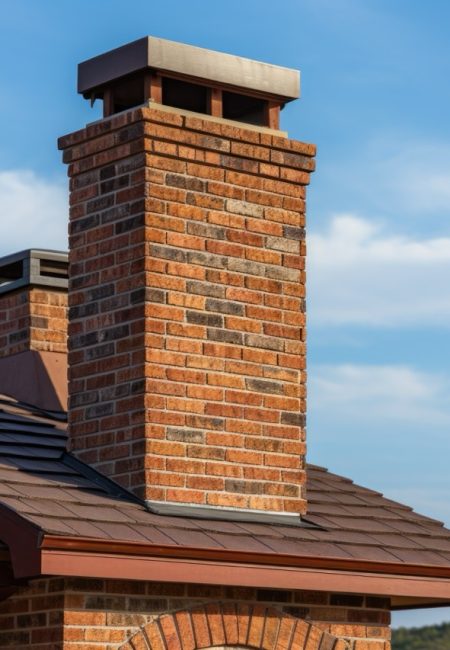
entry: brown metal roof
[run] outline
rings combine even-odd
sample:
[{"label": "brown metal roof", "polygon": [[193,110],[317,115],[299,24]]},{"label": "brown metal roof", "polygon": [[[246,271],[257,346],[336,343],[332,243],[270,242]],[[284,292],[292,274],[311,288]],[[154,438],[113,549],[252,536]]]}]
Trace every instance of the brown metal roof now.
[{"label": "brown metal roof", "polygon": [[153,514],[131,495],[75,459],[66,452],[65,413],[47,412],[26,405],[5,396],[0,396],[0,500],[3,513],[15,514],[45,535],[115,544],[138,544],[141,551],[144,546],[165,548],[167,552],[189,548],[193,551],[242,553],[246,558],[258,555],[275,564],[279,563],[280,557],[301,558],[306,562],[325,562],[329,560],[344,566],[352,562],[389,566],[396,573],[413,571],[416,575],[426,575],[418,569],[425,566],[428,571],[444,571],[446,577],[450,577],[450,532],[439,522],[417,514],[408,507],[385,498],[379,493],[357,485],[320,467],[309,465],[308,470],[308,513],[305,519],[316,526],[304,527],[197,519]]},{"label": "brown metal roof", "polygon": [[28,400],[41,408],[58,409],[65,409],[67,405],[67,354],[48,351],[27,350],[7,357],[0,358],[0,393],[13,395],[18,399]]}]

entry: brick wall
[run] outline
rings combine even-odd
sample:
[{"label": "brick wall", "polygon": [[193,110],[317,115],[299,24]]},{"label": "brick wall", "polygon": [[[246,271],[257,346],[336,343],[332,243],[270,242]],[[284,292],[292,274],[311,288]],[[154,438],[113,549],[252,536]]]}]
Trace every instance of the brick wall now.
[{"label": "brick wall", "polygon": [[323,592],[275,590],[177,584],[167,584],[130,581],[70,578],[37,581],[0,605],[0,647],[13,647],[19,649],[29,647],[39,650],[116,650],[145,625],[166,612],[184,610],[207,603],[221,603],[225,606],[240,605],[243,617],[250,614],[263,621],[269,607],[312,624],[324,632],[348,640],[354,650],[389,650],[390,628],[389,600],[384,598],[347,594],[330,594]]},{"label": "brick wall", "polygon": [[45,288],[27,287],[13,292],[0,295],[0,358],[29,350],[58,352],[63,353],[67,352],[67,292]]},{"label": "brick wall", "polygon": [[104,120],[59,140],[71,180],[70,270],[70,432],[72,449],[82,458],[148,500],[178,502],[304,513],[305,392],[304,233],[305,188],[314,165],[313,146],[258,131],[163,110],[141,108]]},{"label": "brick wall", "polygon": [[63,616],[64,600],[63,581],[56,579],[36,580],[30,586],[19,588],[16,593],[0,603],[0,647],[13,648],[17,650],[24,650],[30,648],[34,650],[60,650],[63,646]]}]

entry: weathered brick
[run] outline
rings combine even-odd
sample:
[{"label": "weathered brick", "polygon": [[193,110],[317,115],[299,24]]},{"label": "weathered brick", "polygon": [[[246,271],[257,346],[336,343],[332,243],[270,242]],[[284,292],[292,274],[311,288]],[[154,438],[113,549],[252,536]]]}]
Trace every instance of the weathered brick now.
[{"label": "weathered brick", "polygon": [[242,345],[243,341],[243,335],[239,332],[231,331],[223,329],[208,328],[207,332],[207,336],[209,340],[217,341],[226,343]]},{"label": "weathered brick", "polygon": [[264,276],[266,270],[264,265],[254,262],[250,260],[246,260],[237,258],[229,258],[228,263],[228,269],[235,272]]},{"label": "weathered brick", "polygon": [[280,382],[269,381],[257,379],[246,379],[246,385],[250,390],[265,393],[272,393],[283,394],[283,386]]},{"label": "weathered brick", "polygon": [[[186,318],[187,322],[215,327],[223,327],[223,318],[221,315],[202,312],[198,311],[189,311],[189,309],[186,313]],[[209,334],[207,338],[210,338]]]},{"label": "weathered brick", "polygon": [[204,435],[202,431],[191,429],[176,429],[168,427],[166,434],[168,440],[174,440],[183,442],[196,443],[200,443],[204,442]]},{"label": "weathered brick", "polygon": [[214,239],[215,240],[221,240],[225,239],[226,233],[225,229],[212,225],[199,222],[189,222],[187,225],[187,232],[190,234],[201,237]]},{"label": "weathered brick", "polygon": [[207,299],[205,303],[205,308],[207,311],[211,311],[242,316],[244,315],[244,306],[240,303],[229,301],[223,301],[211,299]]},{"label": "weathered brick", "polygon": [[242,201],[232,200],[234,199],[228,199],[226,206],[228,211],[234,213],[255,217],[261,217],[263,214],[263,209],[260,205],[256,205]]}]

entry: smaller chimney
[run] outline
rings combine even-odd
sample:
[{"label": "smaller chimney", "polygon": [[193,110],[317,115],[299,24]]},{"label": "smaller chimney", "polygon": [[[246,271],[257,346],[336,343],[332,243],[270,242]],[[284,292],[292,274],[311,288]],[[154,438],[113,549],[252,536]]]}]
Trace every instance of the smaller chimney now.
[{"label": "smaller chimney", "polygon": [[68,253],[31,249],[0,258],[0,392],[48,409],[65,409],[67,398],[67,313]]}]

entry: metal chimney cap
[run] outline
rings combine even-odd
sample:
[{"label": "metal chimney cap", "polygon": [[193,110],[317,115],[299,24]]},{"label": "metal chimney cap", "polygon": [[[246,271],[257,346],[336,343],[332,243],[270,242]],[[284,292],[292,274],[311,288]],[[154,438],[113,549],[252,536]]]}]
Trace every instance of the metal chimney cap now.
[{"label": "metal chimney cap", "polygon": [[54,250],[28,249],[9,255],[0,258],[0,296],[26,286],[40,286],[63,290],[68,288],[68,253]]},{"label": "metal chimney cap", "polygon": [[135,41],[80,63],[78,67],[78,92],[89,98],[104,87],[114,81],[140,71],[151,69],[196,80],[206,85],[224,86],[254,92],[281,99],[285,102],[294,100],[300,96],[300,71],[219,52],[154,37],[148,36]]}]

